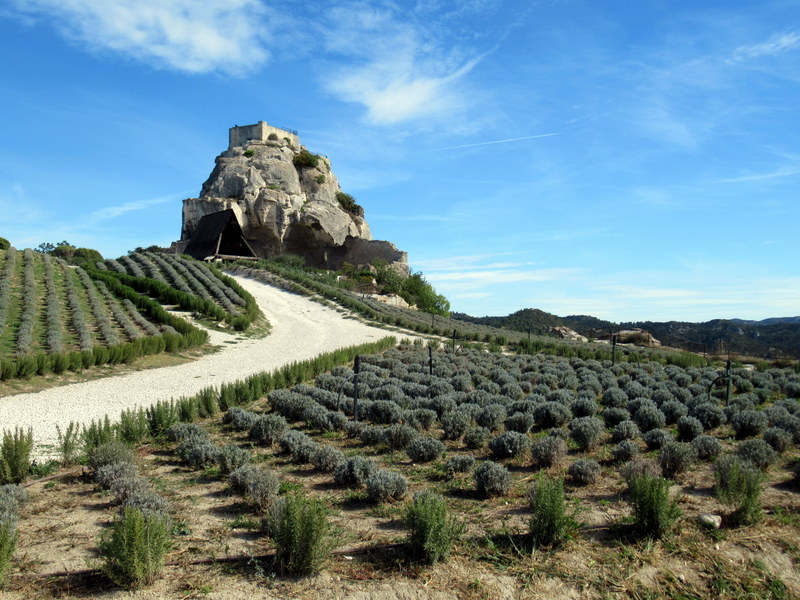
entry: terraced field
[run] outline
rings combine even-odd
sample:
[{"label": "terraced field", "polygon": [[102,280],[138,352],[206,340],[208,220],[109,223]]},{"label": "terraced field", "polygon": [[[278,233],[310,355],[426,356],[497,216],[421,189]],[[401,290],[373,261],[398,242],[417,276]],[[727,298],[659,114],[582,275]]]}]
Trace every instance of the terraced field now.
[{"label": "terraced field", "polygon": [[255,300],[232,279],[205,265],[179,257],[153,254],[134,254],[106,264],[74,266],[48,254],[11,248],[0,252],[0,380],[82,370],[92,366],[130,362],[140,356],[197,346],[207,342],[207,333],[167,311],[165,306],[193,312],[198,317],[222,323],[238,331],[245,330],[262,315]]},{"label": "terraced field", "polygon": [[[685,368],[653,362],[623,364],[543,355],[513,356],[465,349],[428,351],[409,343],[377,354],[366,348],[339,355],[334,364],[362,353],[358,377],[351,366],[331,367],[330,359],[298,364],[146,410],[126,412],[118,426],[97,423],[83,437],[84,451],[122,441],[140,449],[125,460],[133,466],[36,484],[29,509],[21,509],[19,553],[30,561],[11,576],[11,590],[24,596],[34,581],[49,581],[43,595],[94,593],[107,582],[99,571],[81,567],[95,552],[99,533],[115,521],[119,506],[144,503],[174,524],[164,575],[145,593],[166,596],[216,593],[222,597],[413,598],[791,598],[800,593],[800,513],[798,509],[800,439],[800,374],[793,369],[753,370],[738,368],[732,372],[732,400],[724,405],[716,367]],[[281,576],[274,535],[263,529],[274,509],[298,495],[323,507],[333,538],[318,575],[302,581]],[[431,567],[411,550],[407,517],[412,496],[423,491],[438,495],[465,532],[443,562]],[[566,511],[576,522],[558,543],[537,545],[536,491],[553,482],[562,486]],[[642,481],[664,482],[672,515],[656,535],[644,527],[636,513],[631,490]],[[720,477],[732,464],[753,475],[759,501],[747,517],[721,493]],[[35,517],[44,507],[71,531],[69,546],[60,537],[41,543],[42,519]],[[706,528],[700,517],[720,515],[722,524]],[[91,510],[76,514],[76,499]]]}]

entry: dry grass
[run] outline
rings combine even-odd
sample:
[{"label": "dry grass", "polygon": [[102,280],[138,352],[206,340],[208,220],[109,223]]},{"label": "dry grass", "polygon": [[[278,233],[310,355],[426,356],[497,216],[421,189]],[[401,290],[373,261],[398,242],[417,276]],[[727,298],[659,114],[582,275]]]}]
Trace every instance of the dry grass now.
[{"label": "dry grass", "polygon": [[[202,597],[210,593],[221,598],[257,597],[419,599],[481,598],[662,598],[785,599],[800,596],[800,513],[797,508],[798,491],[788,471],[798,452],[786,456],[769,472],[763,500],[767,515],[758,527],[705,532],[695,521],[699,514],[723,511],[713,494],[713,477],[709,464],[699,464],[680,476],[672,491],[678,498],[683,515],[673,533],[657,543],[638,538],[626,523],[630,513],[624,494],[625,485],[602,447],[588,455],[603,464],[601,479],[586,487],[567,486],[567,499],[579,508],[582,527],[574,539],[555,551],[531,551],[526,541],[527,489],[537,475],[525,459],[507,462],[515,482],[508,497],[479,499],[470,473],[446,479],[441,466],[449,455],[471,452],[448,440],[446,457],[432,464],[414,465],[403,452],[387,453],[340,435],[306,431],[318,441],[340,448],[346,454],[363,454],[408,477],[410,492],[429,488],[444,495],[452,511],[465,521],[468,532],[447,563],[427,568],[411,561],[404,550],[403,503],[376,505],[366,502],[363,492],[334,487],[331,476],[292,462],[275,448],[251,447],[244,433],[234,433],[217,420],[203,424],[218,444],[233,442],[251,449],[254,462],[275,472],[286,490],[300,488],[330,506],[337,548],[322,574],[299,580],[279,578],[272,572],[270,559],[248,559],[270,554],[268,542],[258,530],[260,515],[240,497],[231,495],[217,469],[193,472],[176,457],[170,444],[140,447],[136,458],[139,471],[170,502],[179,530],[163,578],[150,589],[137,593],[142,597]],[[97,541],[117,510],[108,494],[98,490],[86,475],[74,474],[31,485],[32,501],[24,510],[20,524],[20,539],[7,593],[11,597],[83,597],[103,594],[115,589],[102,577],[85,569],[97,563]],[[585,456],[573,448],[565,463],[547,471],[552,475],[562,474],[571,461]],[[491,458],[487,449],[473,453],[478,460]]]}]

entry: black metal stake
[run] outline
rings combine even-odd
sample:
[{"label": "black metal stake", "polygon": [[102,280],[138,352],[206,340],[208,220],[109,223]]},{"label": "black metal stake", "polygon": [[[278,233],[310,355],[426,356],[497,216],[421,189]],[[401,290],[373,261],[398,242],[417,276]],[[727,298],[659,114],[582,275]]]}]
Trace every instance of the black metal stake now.
[{"label": "black metal stake", "polygon": [[726,406],[729,406],[731,393],[732,381],[732,361],[728,358],[726,366],[726,376],[727,380],[726,387],[726,396],[725,398],[726,402]]},{"label": "black metal stake", "polygon": [[429,374],[432,375],[433,373],[433,366],[432,351],[432,347],[428,345],[429,357]]},{"label": "black metal stake", "polygon": [[612,334],[611,339],[612,337],[612,366],[615,365],[616,359],[616,352],[617,336],[616,334]]},{"label": "black metal stake", "polygon": [[355,358],[354,367],[354,421],[358,422],[358,378],[360,370],[360,356],[357,355]]}]

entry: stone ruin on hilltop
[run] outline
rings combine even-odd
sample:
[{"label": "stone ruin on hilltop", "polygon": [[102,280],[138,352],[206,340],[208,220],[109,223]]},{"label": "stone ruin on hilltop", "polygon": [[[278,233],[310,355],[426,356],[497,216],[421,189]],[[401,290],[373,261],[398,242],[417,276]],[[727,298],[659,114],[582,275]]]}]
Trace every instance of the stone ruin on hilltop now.
[{"label": "stone ruin on hilltop", "polygon": [[408,274],[407,254],[388,241],[373,240],[362,209],[343,193],[327,157],[310,153],[300,142],[297,132],[272,126],[261,120],[258,124],[229,128],[229,148],[216,157],[214,170],[202,187],[200,197],[184,199],[181,241],[174,245],[179,252],[187,252],[200,259],[227,254],[267,258],[286,253],[301,255],[309,266],[328,269],[340,269],[345,262],[358,266],[371,264],[380,259],[403,274]]}]

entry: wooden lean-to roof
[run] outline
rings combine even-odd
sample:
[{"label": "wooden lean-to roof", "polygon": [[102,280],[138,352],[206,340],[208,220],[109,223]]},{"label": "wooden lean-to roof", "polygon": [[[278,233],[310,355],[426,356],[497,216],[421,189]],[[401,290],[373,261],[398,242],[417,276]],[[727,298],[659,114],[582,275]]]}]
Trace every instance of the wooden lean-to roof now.
[{"label": "wooden lean-to roof", "polygon": [[250,257],[256,257],[255,253],[245,239],[241,227],[232,208],[203,216],[197,226],[186,248],[185,253],[199,260],[218,255]]}]

